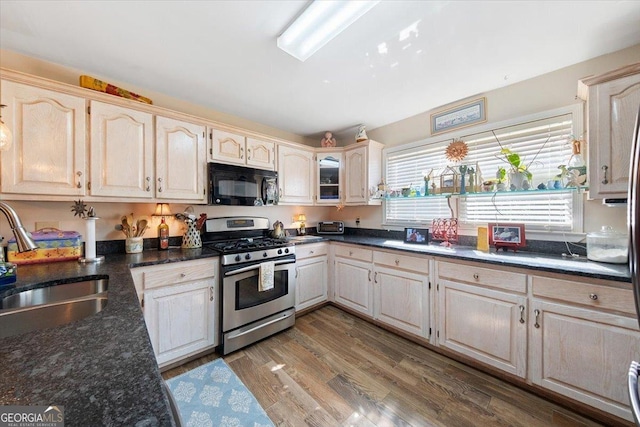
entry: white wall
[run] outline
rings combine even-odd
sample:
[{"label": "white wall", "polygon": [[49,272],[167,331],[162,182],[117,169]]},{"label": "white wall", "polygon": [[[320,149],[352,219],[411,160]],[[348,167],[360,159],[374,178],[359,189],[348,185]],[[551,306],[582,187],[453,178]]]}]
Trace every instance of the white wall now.
[{"label": "white wall", "polygon": [[[471,97],[483,96],[487,97],[487,114],[489,123],[526,115],[575,103],[577,82],[580,78],[605,72],[640,60],[640,44],[630,48],[575,65],[525,81]],[[333,207],[290,207],[284,206],[255,208],[194,206],[196,214],[204,212],[211,216],[250,215],[267,216],[271,221],[280,220],[288,227],[296,227],[292,219],[295,214],[306,213],[308,226],[314,226],[321,219],[344,220],[347,226],[355,227],[356,218],[360,218],[360,228],[381,228],[382,211],[380,206],[346,207],[340,211]],[[270,135],[310,145],[319,145],[317,142],[254,122],[208,109],[157,93],[151,93],[123,82],[113,81],[107,75],[97,77],[152,98],[157,105],[198,116],[255,130]],[[16,209],[27,228],[33,230],[37,221],[59,221],[62,229],[84,231],[84,221],[74,218],[71,209],[72,202],[25,202],[11,201],[11,205]],[[0,50],[0,66],[76,85],[81,71],[27,57],[11,51]],[[429,120],[432,110],[392,124],[368,131],[369,137],[390,146],[421,140],[429,136]],[[112,228],[120,222],[120,216],[133,212],[136,216],[149,215],[153,212],[155,204],[95,203],[95,208],[101,219],[97,224],[97,240],[124,238],[121,233]],[[623,232],[626,227],[625,209],[602,207],[599,201],[585,201],[585,231],[598,230],[602,224],[608,224]],[[171,236],[181,235],[182,223],[170,221]],[[0,217],[0,234],[8,238],[11,234],[6,221]],[[156,237],[157,219],[153,219],[147,236]],[[174,205],[171,210],[179,213],[187,205]],[[470,132],[473,128],[467,128],[464,132]]]}]

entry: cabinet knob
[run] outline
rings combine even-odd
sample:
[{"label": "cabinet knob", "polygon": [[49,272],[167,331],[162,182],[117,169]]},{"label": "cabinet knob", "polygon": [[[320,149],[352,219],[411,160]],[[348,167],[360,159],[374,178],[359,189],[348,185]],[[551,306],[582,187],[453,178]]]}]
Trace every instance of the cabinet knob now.
[{"label": "cabinet knob", "polygon": [[593,293],[590,293],[589,296],[590,299],[595,301],[595,300],[599,299],[598,298],[597,294]]},{"label": "cabinet knob", "polygon": [[607,165],[603,165],[601,168],[603,172],[603,178],[601,182],[601,183],[606,185],[607,184],[610,182],[608,180],[607,177],[608,166]]},{"label": "cabinet knob", "polygon": [[353,255],[353,251],[349,251],[349,256],[352,256]]},{"label": "cabinet knob", "polygon": [[400,262],[400,261],[399,259],[395,259],[395,265],[398,266],[399,266]]},{"label": "cabinet knob", "polygon": [[478,273],[474,273],[473,276],[473,277],[477,282],[479,279],[479,275]]},{"label": "cabinet knob", "polygon": [[82,188],[82,184],[80,179],[82,175],[82,173],[81,171],[77,171],[76,175],[77,175],[79,179],[78,178],[77,189]]},{"label": "cabinet knob", "polygon": [[179,275],[183,278],[186,277],[186,273],[182,273]]},{"label": "cabinet knob", "polygon": [[314,251],[312,250],[308,253],[313,254],[314,254]]}]

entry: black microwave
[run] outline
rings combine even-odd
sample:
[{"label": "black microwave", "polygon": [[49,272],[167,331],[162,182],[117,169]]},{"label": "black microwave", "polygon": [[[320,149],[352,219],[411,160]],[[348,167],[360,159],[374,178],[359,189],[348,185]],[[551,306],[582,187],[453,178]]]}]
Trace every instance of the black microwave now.
[{"label": "black microwave", "polygon": [[277,205],[278,200],[277,172],[232,165],[213,163],[208,163],[209,205],[226,205],[249,206]]}]

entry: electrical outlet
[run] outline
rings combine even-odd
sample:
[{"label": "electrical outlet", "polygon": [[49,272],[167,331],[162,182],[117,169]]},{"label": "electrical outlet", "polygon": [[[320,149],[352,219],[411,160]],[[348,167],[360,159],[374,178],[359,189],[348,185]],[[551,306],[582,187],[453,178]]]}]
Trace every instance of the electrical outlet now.
[{"label": "electrical outlet", "polygon": [[35,229],[38,230],[45,228],[52,228],[59,229],[59,221],[39,221],[35,223]]}]

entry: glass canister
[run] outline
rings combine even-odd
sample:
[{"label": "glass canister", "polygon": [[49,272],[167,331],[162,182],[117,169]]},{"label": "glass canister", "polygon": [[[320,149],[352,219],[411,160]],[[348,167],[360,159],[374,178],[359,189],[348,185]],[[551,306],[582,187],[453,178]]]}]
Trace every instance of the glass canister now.
[{"label": "glass canister", "polygon": [[626,263],[628,260],[628,249],[629,243],[627,234],[614,231],[611,226],[602,226],[601,230],[596,232],[587,233],[587,259],[594,261],[612,263]]}]

